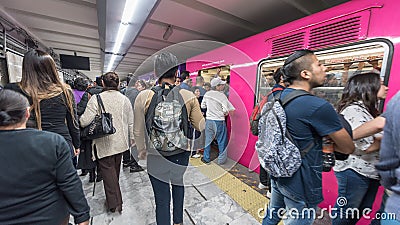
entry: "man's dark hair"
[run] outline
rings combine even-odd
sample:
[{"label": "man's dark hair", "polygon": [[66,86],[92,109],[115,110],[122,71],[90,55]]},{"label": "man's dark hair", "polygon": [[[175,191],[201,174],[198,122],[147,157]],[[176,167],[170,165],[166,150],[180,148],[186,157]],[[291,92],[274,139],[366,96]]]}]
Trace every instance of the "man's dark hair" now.
[{"label": "man's dark hair", "polygon": [[314,52],[310,50],[305,49],[303,50],[297,50],[286,59],[284,64],[282,67],[282,71],[285,82],[286,81],[292,84],[294,80],[299,80],[301,71],[306,70],[310,70],[310,65],[311,67],[312,62],[310,57],[303,57],[306,56],[312,55],[315,53]]},{"label": "man's dark hair", "polygon": [[161,79],[170,78],[174,78],[179,64],[177,57],[171,53],[167,52],[163,52],[160,54],[155,56],[154,67],[154,71],[159,83]]},{"label": "man's dark hair", "polygon": [[87,89],[89,82],[87,79],[80,77],[79,77],[74,80],[74,85],[73,85],[76,90],[81,91],[85,91]]},{"label": "man's dark hair", "polygon": [[180,76],[182,80],[183,81],[184,81],[189,78],[190,74],[189,71],[185,71],[187,70],[183,71],[182,71]]}]

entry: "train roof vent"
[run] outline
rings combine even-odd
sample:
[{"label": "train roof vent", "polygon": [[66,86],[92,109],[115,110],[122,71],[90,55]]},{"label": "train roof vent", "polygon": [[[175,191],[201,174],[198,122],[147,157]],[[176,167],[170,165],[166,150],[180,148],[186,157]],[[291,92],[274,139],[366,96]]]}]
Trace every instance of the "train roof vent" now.
[{"label": "train roof vent", "polygon": [[295,50],[304,49],[304,42],[305,32],[301,32],[294,34],[280,38],[274,39],[272,42],[272,56],[277,56],[286,55],[292,53],[294,49]]},{"label": "train roof vent", "polygon": [[360,36],[361,26],[361,16],[355,16],[353,17],[347,18],[343,20],[336,21],[332,23],[326,24],[320,24],[323,25],[314,28],[310,30],[309,44],[308,45],[310,49],[318,49],[325,48],[331,46],[352,42],[358,40]]}]

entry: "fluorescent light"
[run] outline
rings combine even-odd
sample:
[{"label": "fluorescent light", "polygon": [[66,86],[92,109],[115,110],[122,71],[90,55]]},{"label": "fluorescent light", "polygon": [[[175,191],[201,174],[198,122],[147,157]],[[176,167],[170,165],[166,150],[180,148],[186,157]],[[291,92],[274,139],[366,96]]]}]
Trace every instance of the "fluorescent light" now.
[{"label": "fluorescent light", "polygon": [[108,65],[107,70],[106,72],[110,72],[117,56],[118,55],[113,54],[111,57],[111,58]]},{"label": "fluorescent light", "polygon": [[118,31],[116,40],[113,49],[112,53],[113,53],[107,68],[107,71],[111,71],[113,65],[116,58],[116,54],[118,54],[123,41],[126,33],[128,29],[131,22],[132,17],[137,7],[137,1],[135,0],[126,0],[126,1],[121,21]]},{"label": "fluorescent light", "polygon": [[119,29],[117,34],[117,38],[114,45],[112,53],[116,54],[118,53],[121,46],[122,42],[129,27],[129,25],[121,24],[120,23]]},{"label": "fluorescent light", "polygon": [[133,14],[137,7],[137,1],[135,0],[126,0],[126,1],[122,17],[121,22],[123,24],[129,24],[131,21]]}]

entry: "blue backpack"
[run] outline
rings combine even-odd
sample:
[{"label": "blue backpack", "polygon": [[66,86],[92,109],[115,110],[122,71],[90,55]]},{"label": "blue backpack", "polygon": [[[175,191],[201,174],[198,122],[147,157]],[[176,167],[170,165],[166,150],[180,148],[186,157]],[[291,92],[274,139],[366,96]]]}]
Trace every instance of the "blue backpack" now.
[{"label": "blue backpack", "polygon": [[299,149],[295,144],[291,136],[286,127],[287,120],[286,119],[286,114],[283,107],[295,98],[306,95],[311,95],[310,93],[302,90],[295,90],[288,94],[281,100],[280,97],[282,92],[278,93],[277,95],[265,104],[262,110],[258,128],[259,133],[255,148],[257,152],[261,166],[273,177],[291,177],[299,168],[302,162],[302,158],[314,145],[313,143],[305,149],[301,151]]}]

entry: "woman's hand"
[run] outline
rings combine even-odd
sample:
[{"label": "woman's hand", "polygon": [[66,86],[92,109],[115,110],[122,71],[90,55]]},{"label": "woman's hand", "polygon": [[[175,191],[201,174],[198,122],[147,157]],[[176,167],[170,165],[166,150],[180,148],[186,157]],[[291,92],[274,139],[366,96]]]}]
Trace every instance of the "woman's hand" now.
[{"label": "woman's hand", "polygon": [[77,148],[75,149],[74,150],[74,156],[78,156],[80,154],[80,150],[81,149]]},{"label": "woman's hand", "polygon": [[139,160],[145,160],[147,156],[147,154],[146,150],[141,150],[140,152],[139,150],[138,156]]}]

